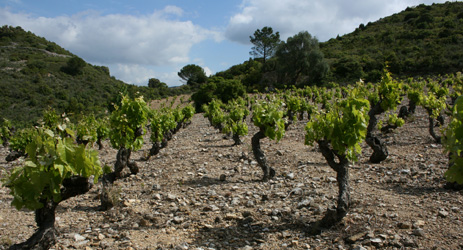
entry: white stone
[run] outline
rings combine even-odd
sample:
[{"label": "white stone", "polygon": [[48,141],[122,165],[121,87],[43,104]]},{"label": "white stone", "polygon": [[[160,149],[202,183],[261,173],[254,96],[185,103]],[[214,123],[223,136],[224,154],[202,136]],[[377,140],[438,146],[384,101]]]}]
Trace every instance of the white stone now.
[{"label": "white stone", "polygon": [[75,234],[74,236],[74,240],[77,241],[83,241],[87,238],[79,234]]}]

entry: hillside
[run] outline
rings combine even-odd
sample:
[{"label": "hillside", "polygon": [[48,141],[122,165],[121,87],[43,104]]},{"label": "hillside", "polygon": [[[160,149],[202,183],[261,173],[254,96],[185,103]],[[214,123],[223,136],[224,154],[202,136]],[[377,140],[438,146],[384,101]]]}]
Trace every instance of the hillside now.
[{"label": "hillside", "polygon": [[381,19],[375,22],[360,25],[354,32],[330,40],[320,45],[325,57],[330,63],[334,79],[358,79],[362,76],[368,80],[377,80],[385,61],[389,63],[391,73],[402,76],[419,76],[452,73],[463,70],[463,2],[448,2],[443,4],[434,4],[429,6],[422,4],[415,7],[410,7],[399,13]]},{"label": "hillside", "polygon": [[[365,24],[359,24],[358,28],[351,33],[340,36],[319,44],[322,52],[330,67],[330,73],[321,84],[330,82],[349,83],[357,81],[361,78],[367,81],[375,82],[380,79],[381,73],[386,61],[394,77],[415,77],[454,73],[463,70],[463,2],[448,2],[444,4],[422,5],[410,7],[399,13]],[[277,86],[282,83],[276,78],[278,66],[274,57],[263,67],[261,58],[252,59],[231,67],[227,70],[215,74],[227,78],[234,78],[241,79],[248,89],[256,88],[262,90],[267,86]]]},{"label": "hillside", "polygon": [[[103,112],[111,105],[111,101],[118,94],[121,89],[125,89],[130,94],[140,93],[147,99],[154,99],[168,95],[164,93],[160,93],[157,89],[132,85],[127,84],[110,76],[109,68],[102,66],[95,66],[87,63],[81,59],[52,42],[25,31],[20,27],[2,26],[0,30],[0,90],[0,118],[7,118],[18,126],[25,126],[37,121],[42,115],[42,110],[51,107],[61,113],[66,112],[72,118],[76,118],[83,113],[93,113],[97,114]],[[179,92],[179,90],[173,90],[172,92]]]}]

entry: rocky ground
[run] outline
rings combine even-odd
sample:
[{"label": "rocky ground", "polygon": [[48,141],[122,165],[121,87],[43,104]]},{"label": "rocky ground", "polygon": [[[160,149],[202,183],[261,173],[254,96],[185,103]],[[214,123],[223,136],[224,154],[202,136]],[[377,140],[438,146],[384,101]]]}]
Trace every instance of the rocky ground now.
[{"label": "rocky ground", "polygon": [[[96,184],[90,192],[61,203],[58,208],[56,226],[60,234],[54,249],[339,249],[457,249],[463,248],[462,213],[462,192],[445,190],[443,174],[447,167],[447,159],[441,145],[434,143],[427,130],[427,117],[422,109],[418,108],[418,113],[402,127],[381,137],[387,142],[390,155],[382,164],[370,164],[368,160],[371,150],[364,144],[362,158],[350,168],[351,197],[353,202],[350,212],[340,224],[317,235],[308,234],[308,226],[321,219],[327,208],[335,205],[337,194],[336,174],[329,167],[316,147],[304,146],[304,121],[294,124],[278,144],[265,138],[262,143],[268,162],[278,172],[274,179],[266,183],[260,182],[261,172],[252,155],[250,140],[256,129],[253,125],[241,146],[232,146],[233,142],[211,127],[201,114],[195,115],[191,125],[179,131],[161,153],[147,161],[141,160],[150,147],[149,143],[132,156],[142,170],[139,174],[117,181],[112,193],[118,205],[108,211],[99,211],[101,184]],[[1,187],[0,192],[0,249],[27,239],[36,229],[33,212],[25,210],[18,211],[9,205],[12,199],[7,188]],[[114,165],[116,152],[107,143],[100,152],[103,164]],[[11,168],[21,164],[21,159],[8,164],[4,159],[8,149],[0,148],[0,164],[2,177]]]}]

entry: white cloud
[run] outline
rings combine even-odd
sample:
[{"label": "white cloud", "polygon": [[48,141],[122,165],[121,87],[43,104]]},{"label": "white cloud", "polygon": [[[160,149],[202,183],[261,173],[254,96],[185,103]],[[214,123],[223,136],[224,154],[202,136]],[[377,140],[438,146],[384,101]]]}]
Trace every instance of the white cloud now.
[{"label": "white cloud", "polygon": [[178,16],[182,16],[183,14],[183,10],[180,8],[176,6],[167,6],[164,8],[164,12],[169,14],[173,14]]},{"label": "white cloud", "polygon": [[101,64],[130,64],[163,66],[189,62],[188,54],[192,46],[207,39],[219,39],[220,35],[214,31],[210,31],[194,24],[190,21],[171,20],[171,16],[182,16],[183,10],[174,6],[168,6],[160,11],[156,11],[149,15],[141,16],[136,16],[116,14],[101,16],[98,12],[89,11],[70,16],[60,16],[51,18],[39,17],[18,13],[12,13],[7,9],[0,9],[0,20],[9,25],[19,26],[56,43],[92,63]]},{"label": "white cloud", "polygon": [[272,27],[274,31],[279,31],[282,39],[284,40],[288,37],[296,34],[301,31],[307,31],[322,41],[351,32],[362,23],[374,22],[380,18],[402,11],[408,6],[414,6],[421,3],[430,4],[433,2],[446,2],[442,0],[436,1],[402,0],[393,0],[389,1],[377,0],[313,0],[309,1],[293,0],[243,0],[241,7],[241,11],[230,18],[226,33],[226,37],[231,40],[246,44],[249,43],[249,36],[253,35],[255,30],[268,26]]},{"label": "white cloud", "polygon": [[161,69],[154,67],[146,65],[130,64],[115,64],[107,66],[111,68],[111,75],[115,75],[118,79],[128,83],[144,86],[148,85],[148,80],[152,78],[156,78],[163,82],[167,83],[169,87],[170,86],[176,86],[181,85],[180,80],[177,74],[178,70],[173,67],[169,67]]},{"label": "white cloud", "polygon": [[210,76],[214,73],[213,72],[210,68],[207,67],[203,67],[203,68],[205,72],[206,76]]},{"label": "white cloud", "polygon": [[146,67],[134,64],[118,64],[110,66],[115,70],[111,71],[111,74],[118,75],[118,79],[123,80],[121,81],[133,83],[139,85],[147,85],[148,81],[148,79],[153,78],[155,74],[155,71]]}]

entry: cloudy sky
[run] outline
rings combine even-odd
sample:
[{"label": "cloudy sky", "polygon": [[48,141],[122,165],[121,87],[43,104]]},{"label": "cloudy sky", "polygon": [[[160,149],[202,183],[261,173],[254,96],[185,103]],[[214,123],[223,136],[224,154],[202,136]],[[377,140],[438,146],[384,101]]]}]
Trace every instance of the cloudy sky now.
[{"label": "cloudy sky", "polygon": [[283,41],[301,31],[307,31],[318,38],[320,42],[351,32],[362,23],[374,22],[380,18],[402,11],[408,6],[415,6],[421,4],[442,3],[446,1],[416,0],[229,0],[133,0],[128,1],[114,0],[0,0],[0,25],[20,26],[25,29],[56,43],[92,64],[108,66],[113,76],[128,83],[146,86],[149,78],[157,78],[171,86],[183,85],[176,73],[186,64],[195,64],[202,67],[210,74],[225,70],[248,59],[251,48],[249,37],[258,29],[268,26],[279,32]]}]

